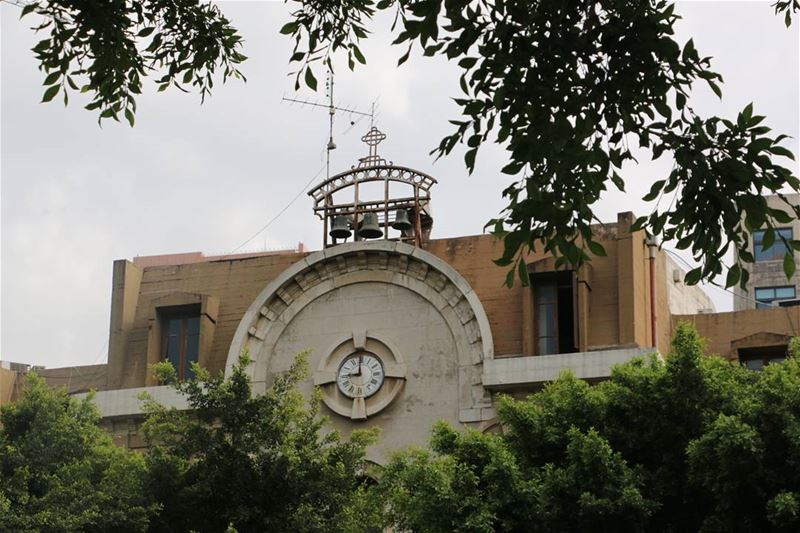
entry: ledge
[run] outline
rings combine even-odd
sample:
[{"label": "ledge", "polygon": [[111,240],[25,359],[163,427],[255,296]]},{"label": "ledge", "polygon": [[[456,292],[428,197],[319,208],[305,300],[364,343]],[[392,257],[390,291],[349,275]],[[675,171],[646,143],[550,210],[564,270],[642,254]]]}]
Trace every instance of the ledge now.
[{"label": "ledge", "polygon": [[[143,415],[142,402],[138,397],[143,391],[151,395],[157,402],[166,407],[174,407],[180,410],[188,410],[188,405],[184,396],[180,395],[175,389],[167,386],[156,386],[125,389],[118,389],[95,392],[94,400],[103,418]],[[86,397],[87,393],[72,395],[80,399]]]},{"label": "ledge", "polygon": [[580,379],[592,380],[608,378],[614,365],[625,363],[636,357],[644,357],[654,352],[654,348],[625,348],[605,350],[538,356],[505,357],[498,359],[483,360],[483,386],[492,389],[505,389],[544,384],[556,380],[562,371],[569,369]]}]

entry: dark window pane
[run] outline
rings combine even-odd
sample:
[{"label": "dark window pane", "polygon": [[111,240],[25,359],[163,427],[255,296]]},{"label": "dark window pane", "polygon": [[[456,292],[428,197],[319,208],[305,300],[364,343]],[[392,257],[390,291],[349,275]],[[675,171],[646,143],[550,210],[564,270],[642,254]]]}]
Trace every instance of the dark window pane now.
[{"label": "dark window pane", "polygon": [[187,322],[187,334],[190,336],[195,335],[199,335],[199,329],[200,321],[199,317],[195,316],[195,317],[186,318]]},{"label": "dark window pane", "polygon": [[538,315],[537,319],[538,323],[538,335],[541,337],[555,337],[556,328],[555,304],[543,304],[538,306]]},{"label": "dark window pane", "polygon": [[199,343],[199,317],[187,318],[187,333],[185,359],[185,369],[184,378],[194,378],[194,373],[191,364],[198,361]]},{"label": "dark window pane", "polygon": [[181,337],[181,319],[173,319],[168,321],[167,328],[167,355],[166,359],[173,365],[175,369],[179,371],[180,367]]},{"label": "dark window pane", "polygon": [[745,362],[745,364],[749,369],[754,370],[761,370],[763,367],[763,360],[759,359],[755,359],[753,360],[749,360]]},{"label": "dark window pane", "polygon": [[538,341],[537,351],[539,355],[555,354],[556,350],[556,343],[554,337],[540,337]]}]

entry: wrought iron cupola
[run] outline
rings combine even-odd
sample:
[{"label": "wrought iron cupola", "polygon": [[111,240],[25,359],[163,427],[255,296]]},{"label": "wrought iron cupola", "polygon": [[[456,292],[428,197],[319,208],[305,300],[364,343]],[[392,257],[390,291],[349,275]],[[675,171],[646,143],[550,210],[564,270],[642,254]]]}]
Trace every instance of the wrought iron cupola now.
[{"label": "wrought iron cupola", "polygon": [[359,159],[359,163],[349,170],[327,178],[308,193],[314,200],[314,213],[323,220],[323,242],[325,248],[351,240],[356,241],[381,239],[405,242],[420,247],[429,239],[432,224],[430,188],[437,182],[433,177],[413,169],[388,162],[377,154],[377,147],[387,136],[373,126],[361,139],[369,148],[369,155]]}]

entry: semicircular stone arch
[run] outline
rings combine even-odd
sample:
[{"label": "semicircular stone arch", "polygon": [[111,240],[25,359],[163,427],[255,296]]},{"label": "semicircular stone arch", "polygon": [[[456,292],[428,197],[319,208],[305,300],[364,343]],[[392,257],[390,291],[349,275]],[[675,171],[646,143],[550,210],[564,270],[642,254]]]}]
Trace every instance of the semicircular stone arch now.
[{"label": "semicircular stone arch", "polygon": [[[462,276],[441,259],[421,249],[402,243],[383,241],[367,241],[343,244],[313,253],[287,269],[263,289],[244,315],[233,338],[226,364],[227,376],[245,349],[250,354],[251,363],[247,369],[256,393],[264,391],[276,373],[285,370],[296,353],[285,353],[288,347],[302,346],[303,336],[314,337],[319,352],[349,336],[357,337],[360,322],[373,324],[359,334],[370,336],[373,328],[380,328],[375,338],[393,337],[390,342],[398,345],[409,366],[406,389],[396,403],[402,404],[375,418],[380,425],[407,426],[412,420],[393,422],[394,418],[421,416],[425,409],[440,408],[453,415],[444,417],[452,422],[477,423],[494,418],[490,395],[481,384],[483,360],[493,358],[493,343],[488,319],[477,295]],[[424,346],[427,338],[434,347],[415,364],[414,346]],[[383,319],[370,316],[361,304],[363,300],[385,314]],[[314,369],[325,353],[313,353],[310,367]],[[419,380],[425,390],[415,391],[412,380]],[[396,321],[385,319],[398,312]],[[419,429],[427,436],[430,426]],[[322,310],[328,314],[320,319]]]}]

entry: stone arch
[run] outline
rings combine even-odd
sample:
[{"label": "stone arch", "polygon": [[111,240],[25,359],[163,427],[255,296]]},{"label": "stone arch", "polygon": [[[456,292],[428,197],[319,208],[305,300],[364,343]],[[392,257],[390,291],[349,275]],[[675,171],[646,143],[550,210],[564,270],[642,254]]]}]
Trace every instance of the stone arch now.
[{"label": "stone arch", "polygon": [[493,358],[493,342],[488,319],[478,297],[464,278],[444,261],[424,250],[402,243],[386,241],[363,241],[343,244],[313,253],[287,269],[261,291],[242,318],[236,331],[227,358],[225,374],[229,375],[241,352],[246,349],[253,359],[248,369],[256,392],[263,391],[267,384],[272,350],[294,317],[312,302],[337,289],[359,283],[379,283],[400,286],[420,296],[440,313],[453,336],[457,353],[459,422],[478,422],[494,416],[489,393],[482,387],[482,365],[484,360]]}]

